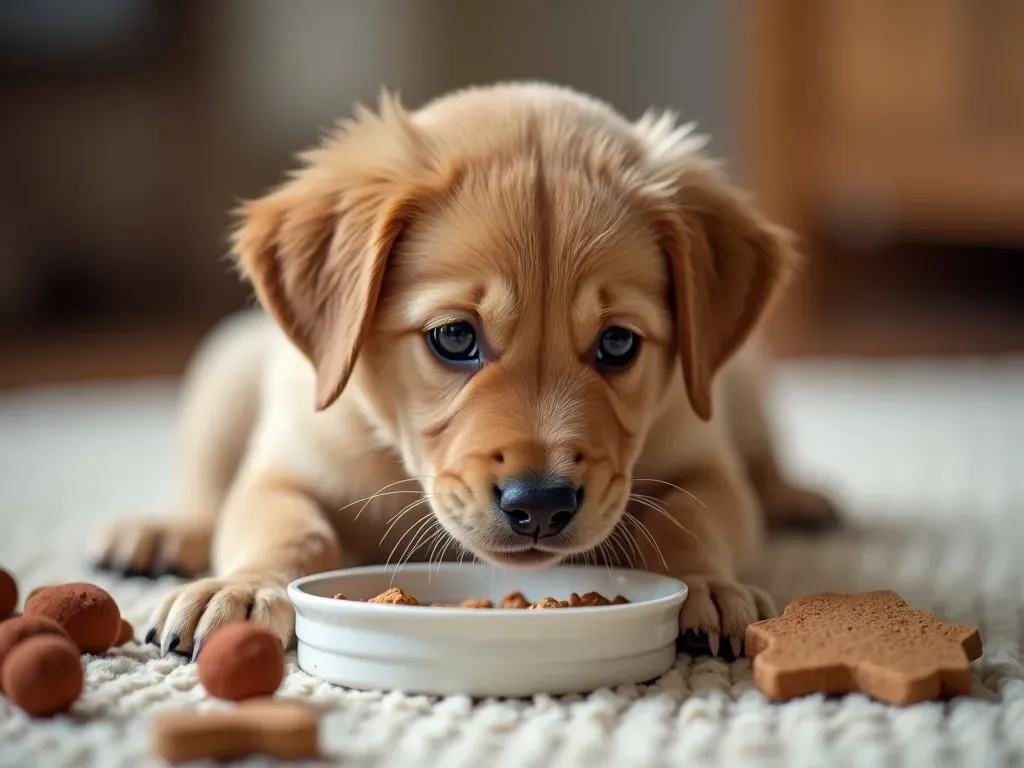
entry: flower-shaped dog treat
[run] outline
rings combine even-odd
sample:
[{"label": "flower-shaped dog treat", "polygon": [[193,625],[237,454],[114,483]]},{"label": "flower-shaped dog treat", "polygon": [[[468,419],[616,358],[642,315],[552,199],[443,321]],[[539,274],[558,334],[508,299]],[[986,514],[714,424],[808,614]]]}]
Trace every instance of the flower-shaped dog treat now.
[{"label": "flower-shaped dog treat", "polygon": [[972,682],[971,662],[982,654],[982,643],[977,627],[940,621],[925,611],[913,609],[892,590],[856,594],[827,593],[799,598],[788,605],[781,617],[757,622],[746,630],[746,652],[753,660],[754,682],[769,698],[780,701],[814,693],[837,694],[860,692],[889,704],[907,705],[926,700],[969,693]]}]

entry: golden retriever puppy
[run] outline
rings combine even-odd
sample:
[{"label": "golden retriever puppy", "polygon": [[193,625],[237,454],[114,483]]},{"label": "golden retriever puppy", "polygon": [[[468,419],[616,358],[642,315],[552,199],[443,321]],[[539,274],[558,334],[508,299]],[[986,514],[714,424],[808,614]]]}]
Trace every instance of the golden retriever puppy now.
[{"label": "golden retriever puppy", "polygon": [[100,541],[100,562],[131,571],[200,573],[212,565],[214,575],[172,590],[157,611],[147,638],[168,651],[197,653],[203,639],[226,621],[246,618],[268,625],[286,645],[295,621],[284,587],[295,577],[354,564],[471,558],[510,569],[598,561],[665,572],[690,585],[679,627],[706,633],[713,654],[726,636],[736,652],[747,624],[775,612],[770,596],[741,580],[741,567],[757,551],[766,521],[829,522],[833,510],[822,497],[789,484],[779,473],[763,408],[759,364],[749,338],[796,260],[787,235],[764,220],[700,152],[702,141],[664,114],[629,123],[606,105],[566,89],[540,84],[510,84],[457,92],[411,114],[386,95],[377,114],[361,109],[318,147],[302,155],[302,166],[278,189],[244,206],[233,243],[238,264],[268,315],[237,318],[213,335],[186,380],[182,419],[186,498],[179,518],[114,526]]}]

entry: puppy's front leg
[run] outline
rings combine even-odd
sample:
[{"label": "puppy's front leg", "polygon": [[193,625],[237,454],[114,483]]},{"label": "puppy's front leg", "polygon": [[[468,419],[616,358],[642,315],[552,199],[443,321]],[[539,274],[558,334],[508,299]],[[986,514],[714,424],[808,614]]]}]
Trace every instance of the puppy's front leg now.
[{"label": "puppy's front leg", "polygon": [[220,519],[215,541],[214,558],[216,576],[185,585],[171,592],[156,610],[146,640],[153,642],[158,638],[162,652],[191,652],[194,660],[206,638],[222,625],[233,620],[249,619],[269,627],[287,648],[294,632],[294,613],[286,594],[286,586],[294,578],[339,567],[340,552],[336,535],[319,506],[297,483],[277,477],[262,476],[236,488],[228,498]]},{"label": "puppy's front leg", "polygon": [[760,540],[760,523],[755,497],[744,476],[723,461],[700,471],[681,473],[670,483],[658,483],[658,490],[650,483],[639,480],[634,483],[635,492],[648,496],[640,506],[632,505],[630,511],[636,519],[633,537],[647,568],[665,573],[686,582],[689,592],[680,615],[680,631],[705,633],[713,655],[717,655],[721,637],[727,636],[735,655],[739,656],[746,627],[752,622],[775,615],[775,606],[770,596],[759,588],[739,583],[736,570],[752,555]]}]

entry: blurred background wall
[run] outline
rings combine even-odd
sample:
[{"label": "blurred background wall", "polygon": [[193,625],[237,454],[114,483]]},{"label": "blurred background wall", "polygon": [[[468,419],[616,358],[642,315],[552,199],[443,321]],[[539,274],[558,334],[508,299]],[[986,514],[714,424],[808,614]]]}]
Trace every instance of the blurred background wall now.
[{"label": "blurred background wall", "polygon": [[1011,351],[1024,347],[1024,0],[686,0],[298,0],[88,0],[4,0],[0,13],[0,388],[85,378],[175,374],[205,328],[251,299],[224,262],[229,212],[239,198],[257,195],[279,179],[295,153],[359,101],[374,102],[381,86],[397,89],[411,108],[455,87],[516,77],[562,82],[604,98],[632,118],[651,105],[673,108],[714,136],[712,148],[775,216],[802,234],[812,262],[772,326],[775,345],[784,354],[907,354]]}]

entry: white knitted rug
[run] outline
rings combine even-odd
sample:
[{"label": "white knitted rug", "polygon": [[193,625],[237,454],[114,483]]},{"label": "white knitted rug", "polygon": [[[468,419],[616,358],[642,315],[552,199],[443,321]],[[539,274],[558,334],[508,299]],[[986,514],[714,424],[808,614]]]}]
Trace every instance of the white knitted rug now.
[{"label": "white knitted rug", "polygon": [[[773,542],[759,577],[781,602],[808,592],[894,587],[910,602],[948,620],[980,624],[985,646],[971,697],[897,710],[854,695],[835,700],[814,697],[772,706],[752,687],[750,665],[680,655],[675,668],[654,684],[599,691],[588,696],[481,702],[350,691],[322,684],[292,666],[279,695],[313,701],[325,708],[322,742],[329,757],[347,766],[686,766],[975,766],[1019,764],[1024,750],[1024,360],[791,366],[782,371],[777,396],[788,458],[801,476],[830,485],[848,509],[854,525],[842,535],[824,541]],[[141,632],[153,604],[174,582],[122,581],[89,573],[82,560],[84,544],[99,522],[124,515],[164,510],[173,501],[174,386],[160,383],[32,392],[0,396],[0,563],[17,575],[24,591],[36,585],[80,579],[95,580],[113,593],[127,617]],[[130,645],[103,658],[87,658],[87,689],[68,716],[34,722],[0,698],[0,766],[121,766],[135,768],[160,764],[147,754],[147,720],[168,706],[214,706],[197,683],[195,668],[176,657],[158,659],[154,648]]]}]

